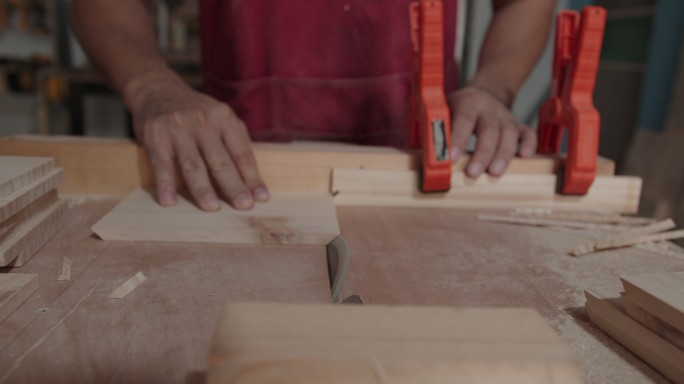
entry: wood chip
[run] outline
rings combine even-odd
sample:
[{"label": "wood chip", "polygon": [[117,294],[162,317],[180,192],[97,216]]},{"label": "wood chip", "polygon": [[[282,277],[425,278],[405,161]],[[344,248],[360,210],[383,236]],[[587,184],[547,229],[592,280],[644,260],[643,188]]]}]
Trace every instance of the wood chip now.
[{"label": "wood chip", "polygon": [[59,281],[68,281],[70,280],[71,272],[71,267],[72,261],[67,257],[63,257],[62,271],[60,275],[57,279]]},{"label": "wood chip", "polygon": [[139,272],[111,293],[109,297],[115,299],[122,299],[131,292],[139,285],[147,279],[142,272]]},{"label": "wood chip", "polygon": [[668,232],[645,235],[637,236],[619,236],[605,239],[581,245],[574,248],[570,253],[572,256],[582,256],[597,251],[625,247],[645,243],[649,243],[684,238],[684,230],[677,230]]}]

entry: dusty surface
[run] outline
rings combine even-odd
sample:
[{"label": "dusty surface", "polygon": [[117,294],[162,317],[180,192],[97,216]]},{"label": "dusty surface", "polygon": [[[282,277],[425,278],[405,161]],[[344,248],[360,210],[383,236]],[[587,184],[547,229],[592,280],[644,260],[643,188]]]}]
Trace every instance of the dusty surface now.
[{"label": "dusty surface", "polygon": [[[95,238],[89,228],[117,202],[113,199],[88,200],[72,209],[67,225],[18,272],[39,273],[40,289],[0,326],[0,382],[43,383],[104,382],[143,383],[202,382],[212,334],[223,304],[230,301],[330,302],[325,247],[199,245],[154,243],[105,242]],[[141,270],[147,279],[125,298],[119,300],[108,297],[117,287]],[[65,255],[72,260],[71,281],[57,281]]]},{"label": "dusty surface", "polygon": [[667,382],[663,377],[591,324],[584,310],[584,289],[599,286],[620,286],[620,275],[638,273],[684,271],[684,254],[680,250],[658,253],[633,248],[603,252],[576,258],[569,256],[568,251],[578,244],[599,234],[595,231],[527,227],[478,221],[475,211],[380,208],[337,208],[342,234],[348,241],[352,252],[350,272],[344,294],[359,294],[365,304],[405,304],[471,306],[519,306],[536,308],[568,342],[577,354],[587,383],[622,383]]}]

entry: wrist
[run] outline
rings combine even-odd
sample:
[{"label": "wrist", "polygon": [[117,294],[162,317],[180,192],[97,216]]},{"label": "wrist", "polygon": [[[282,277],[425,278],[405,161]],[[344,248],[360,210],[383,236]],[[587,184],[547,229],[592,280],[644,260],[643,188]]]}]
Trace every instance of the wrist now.
[{"label": "wrist", "polygon": [[511,109],[515,97],[516,91],[513,87],[509,87],[505,85],[476,76],[473,80],[468,83],[464,88],[473,88],[484,92],[496,99],[508,108]]},{"label": "wrist", "polygon": [[150,101],[150,97],[154,97],[154,94],[159,92],[160,87],[167,88],[178,88],[187,87],[183,80],[174,72],[167,67],[160,69],[147,71],[135,76],[128,80],[122,88],[121,92],[124,103],[130,112],[134,112]]}]

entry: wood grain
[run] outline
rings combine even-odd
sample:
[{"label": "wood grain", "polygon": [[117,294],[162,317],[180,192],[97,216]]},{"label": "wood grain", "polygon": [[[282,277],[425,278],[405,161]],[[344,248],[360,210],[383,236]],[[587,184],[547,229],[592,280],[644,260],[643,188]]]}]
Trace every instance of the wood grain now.
[{"label": "wood grain", "polygon": [[620,301],[618,293],[603,289],[594,289],[585,291],[587,312],[592,323],[598,327],[635,354],[676,383],[684,383],[684,352],[648,329],[632,318],[626,313]]},{"label": "wood grain", "polygon": [[61,168],[57,168],[50,171],[43,177],[25,185],[13,192],[0,198],[0,222],[3,222],[53,189],[62,181],[64,172]]},{"label": "wood grain", "polygon": [[632,301],[621,291],[621,300],[626,313],[631,317],[647,328],[661,337],[684,351],[684,333],[678,330],[642,308],[642,307]]},{"label": "wood grain", "polygon": [[68,200],[62,199],[51,204],[43,210],[37,213],[19,226],[4,241],[0,242],[0,266],[4,266],[21,267],[61,228],[65,221],[68,208]]},{"label": "wood grain", "polygon": [[[139,187],[151,187],[153,181],[145,151],[130,140],[21,135],[0,140],[0,155],[24,155],[53,157],[57,165],[66,169],[66,178],[59,188],[60,193],[82,195],[125,195]],[[417,170],[420,159],[419,153],[390,148],[367,147],[345,144],[311,143],[296,142],[288,144],[255,143],[253,148],[262,177],[272,191],[286,191],[329,192],[333,168],[353,168],[399,170]],[[526,173],[547,174],[556,173],[563,162],[561,157],[540,156],[526,159],[514,158],[509,166],[508,173]],[[597,175],[614,175],[615,163],[606,159],[600,159],[597,168]],[[464,157],[453,166],[457,170],[463,170],[468,158]]]},{"label": "wood grain", "polygon": [[415,172],[353,169],[334,169],[332,188],[336,205],[377,206],[393,206],[494,209],[526,207],[542,207],[558,209],[626,213],[635,213],[638,208],[641,180],[633,177],[597,177],[588,194],[584,196],[563,196],[556,194],[556,176],[548,174],[512,174],[508,173],[501,177],[483,176],[477,179],[468,178],[462,171],[455,172],[452,176],[452,188],[449,192],[441,194],[423,194],[418,191],[418,176]]},{"label": "wood grain", "polygon": [[0,197],[5,196],[38,179],[44,176],[54,168],[54,161],[49,158],[26,157],[12,156],[0,156]]},{"label": "wood grain", "polygon": [[58,196],[57,191],[53,189],[6,220],[0,223],[0,243],[18,228],[33,217],[34,215],[43,210],[58,200]]},{"label": "wood grain", "polygon": [[628,275],[621,277],[624,287],[626,296],[632,301],[648,312],[657,317],[678,330],[684,333],[684,272],[677,272],[673,273],[667,273]]},{"label": "wood grain", "polygon": [[38,279],[38,275],[34,274],[10,273],[0,273],[0,324],[30,296],[38,289],[39,284]]},{"label": "wood grain", "polygon": [[231,303],[226,305],[218,324],[210,356],[208,376],[209,383],[386,383],[452,383],[457,376],[459,383],[505,382],[510,383],[582,383],[581,372],[573,355],[563,341],[534,310],[515,308],[468,308],[352,305],[246,304]]},{"label": "wood grain", "polygon": [[103,240],[144,241],[161,241],[203,243],[325,245],[339,234],[336,212],[331,197],[324,193],[274,193],[270,202],[265,204],[259,204],[251,211],[238,211],[224,203],[219,212],[203,212],[185,198],[179,198],[176,207],[163,207],[158,204],[150,193],[139,188],[128,196],[91,229]]}]

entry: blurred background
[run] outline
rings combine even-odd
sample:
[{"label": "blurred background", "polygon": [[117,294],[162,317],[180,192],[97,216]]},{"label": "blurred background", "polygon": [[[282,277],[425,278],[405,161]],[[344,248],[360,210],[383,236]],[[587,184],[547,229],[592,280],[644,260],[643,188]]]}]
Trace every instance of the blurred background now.
[{"label": "blurred background", "polygon": [[[659,217],[675,217],[684,223],[684,150],[680,150],[684,143],[684,63],[682,59],[684,28],[684,0],[560,0],[557,7],[577,9],[593,4],[605,7],[609,12],[594,102],[602,115],[600,154],[616,161],[620,173],[639,175],[645,179],[641,214]],[[0,0],[0,136],[19,134],[63,134],[108,137],[130,137],[131,121],[119,97],[111,92],[96,73],[89,68],[87,59],[69,29],[67,13],[68,0]],[[192,85],[200,87],[198,0],[158,0],[156,14],[159,47],[173,67]],[[463,81],[473,74],[477,64],[477,57],[491,11],[491,1],[463,0],[459,2],[459,29],[455,55],[461,64]],[[521,91],[514,106],[514,111],[521,120],[535,128],[538,107],[548,95],[552,54],[550,43],[543,57]]]}]

